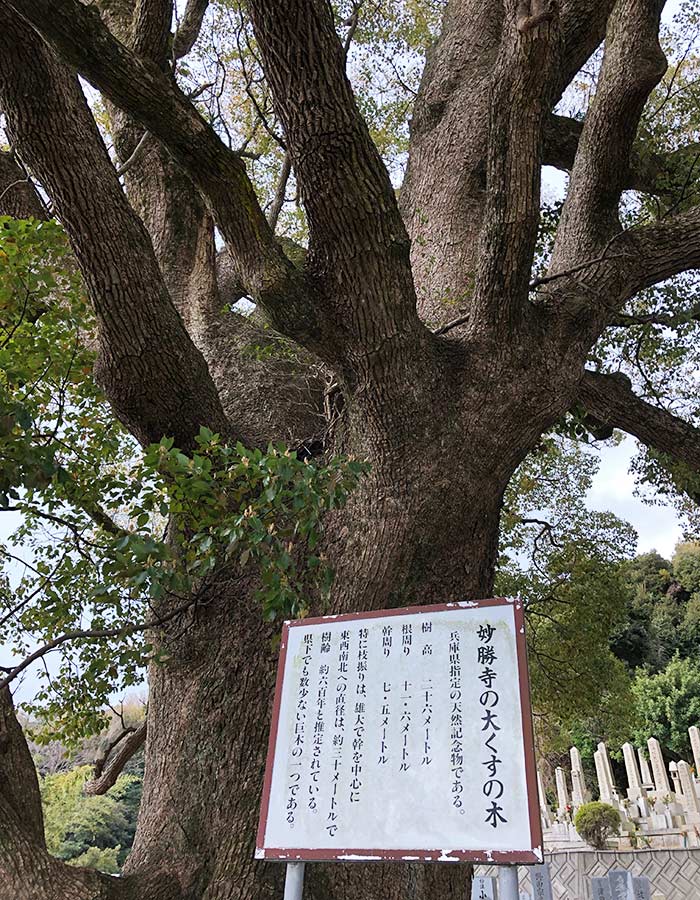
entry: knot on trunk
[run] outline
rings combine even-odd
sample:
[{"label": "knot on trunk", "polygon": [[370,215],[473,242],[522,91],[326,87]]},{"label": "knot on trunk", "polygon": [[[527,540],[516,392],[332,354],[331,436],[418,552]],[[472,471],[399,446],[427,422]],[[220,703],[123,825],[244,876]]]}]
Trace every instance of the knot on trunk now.
[{"label": "knot on trunk", "polygon": [[558,0],[519,0],[516,13],[516,24],[518,31],[522,34],[526,34],[530,32],[541,24],[550,22],[555,18],[558,13]]}]

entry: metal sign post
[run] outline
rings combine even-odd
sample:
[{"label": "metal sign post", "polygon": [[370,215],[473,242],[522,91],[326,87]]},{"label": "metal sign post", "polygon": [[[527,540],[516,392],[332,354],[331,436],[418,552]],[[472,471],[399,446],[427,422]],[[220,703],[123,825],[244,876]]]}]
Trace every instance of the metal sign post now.
[{"label": "metal sign post", "polygon": [[292,863],[288,863],[286,867],[286,871],[284,895],[284,900],[302,900],[304,879],[305,866],[305,862],[296,862]]},{"label": "metal sign post", "polygon": [[498,868],[498,878],[499,900],[519,900],[519,887],[518,870],[517,866],[502,866]]}]

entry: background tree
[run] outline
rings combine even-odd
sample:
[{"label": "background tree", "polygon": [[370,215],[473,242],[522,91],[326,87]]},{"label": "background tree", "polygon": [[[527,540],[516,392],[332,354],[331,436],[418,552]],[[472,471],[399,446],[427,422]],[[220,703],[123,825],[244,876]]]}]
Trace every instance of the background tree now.
[{"label": "background tree", "polygon": [[[36,577],[52,597],[35,623],[48,639],[35,653],[73,645],[57,687],[93,729],[100,725],[98,698],[133,677],[145,654],[152,656],[144,792],[136,841],[123,878],[111,879],[60,863],[46,852],[35,772],[6,690],[1,694],[0,867],[8,891],[35,897],[263,898],[280,896],[279,867],[254,864],[252,853],[274,663],[272,615],[289,609],[355,610],[489,595],[493,589],[504,495],[517,468],[553,428],[605,437],[620,427],[653,449],[638,462],[644,477],[675,493],[695,494],[700,448],[687,374],[697,320],[689,272],[700,263],[700,211],[695,196],[693,115],[674,92],[685,49],[663,37],[672,73],[659,40],[662,0],[447,3],[441,22],[429,3],[413,29],[402,3],[363,19],[362,3],[334,8],[325,0],[250,0],[244,8],[191,1],[177,23],[169,0],[82,4],[74,0],[1,0],[0,99],[12,153],[2,155],[2,212],[42,220],[46,197],[67,234],[95,319],[75,351],[96,350],[96,381],[121,424],[146,450],[129,464],[110,435],[115,474],[98,467],[91,490],[74,491],[58,449],[65,417],[34,406],[21,371],[12,376],[4,419],[11,476],[3,500],[78,536],[71,552]],[[460,867],[316,867],[308,877],[310,898],[465,897],[467,880]],[[391,62],[396,41],[410,50],[395,72],[408,89],[406,103],[382,106],[370,90],[359,103],[347,75],[353,38]],[[3,245],[13,286],[8,348],[28,323],[62,307],[44,274],[35,285],[13,261]],[[542,164],[569,171],[567,198],[538,240]],[[604,58],[581,107],[567,118],[561,96],[605,38]],[[184,61],[208,21],[219,36],[228,21],[235,44],[199,52],[208,82]],[[301,252],[276,233],[290,188],[304,212],[289,216],[289,231],[306,244]],[[230,126],[229,109],[250,113],[261,147]],[[76,603],[51,586],[57,578],[79,577]],[[93,115],[74,72],[78,71],[101,95]],[[336,571],[333,589],[307,574],[326,566]],[[31,626],[33,588],[16,600]],[[7,225],[16,246],[36,225]],[[252,318],[231,310],[241,297],[256,304]],[[108,124],[114,155],[108,153],[95,119]],[[407,140],[408,164],[397,198],[402,146]],[[120,645],[111,665],[98,639]],[[658,379],[645,379],[649,354],[657,363]],[[2,680],[5,687],[25,669],[22,661]],[[558,570],[588,562],[563,555]],[[667,123],[656,113],[674,101]],[[418,86],[422,53],[432,45]],[[217,266],[217,236],[225,251]]]}]

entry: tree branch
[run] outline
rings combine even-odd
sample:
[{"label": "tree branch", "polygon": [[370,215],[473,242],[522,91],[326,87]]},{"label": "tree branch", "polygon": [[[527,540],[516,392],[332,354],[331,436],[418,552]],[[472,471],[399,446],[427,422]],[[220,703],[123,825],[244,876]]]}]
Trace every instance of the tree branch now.
[{"label": "tree branch", "polygon": [[306,338],[312,346],[318,334],[306,287],[300,274],[283,254],[264,216],[242,161],[236,153],[228,148],[168,75],[148,60],[140,58],[111,34],[93,6],[85,6],[77,0],[8,0],[7,4],[32,25],[66,62],[80,71],[108,100],[128,113],[159,139],[208,200],[246,290],[262,305],[279,331],[296,338]]},{"label": "tree branch", "polygon": [[48,653],[70,642],[102,640],[117,637],[121,638],[159,627],[183,615],[196,604],[196,599],[190,599],[186,603],[179,605],[161,616],[155,617],[147,621],[124,626],[105,629],[78,629],[67,632],[47,642],[26,657],[16,666],[9,668],[5,677],[0,680],[0,692],[4,689],[32,664],[43,657]]},{"label": "tree branch", "polygon": [[651,286],[689,269],[700,268],[700,204],[682,213],[662,219],[652,224],[631,229],[625,233],[631,260],[623,269],[627,284],[624,301],[646,287]]},{"label": "tree branch", "polygon": [[474,320],[485,319],[501,328],[518,328],[525,308],[530,270],[535,248],[539,218],[543,123],[547,112],[546,99],[552,73],[559,62],[560,42],[557,4],[546,0],[523,1],[506,13],[501,49],[492,80],[487,171],[487,191],[479,249],[475,291]]},{"label": "tree branch", "polygon": [[173,46],[173,54],[176,59],[180,59],[188,54],[192,49],[200,33],[205,14],[209,5],[209,0],[188,0],[184,13],[175,35]]},{"label": "tree branch", "polygon": [[577,399],[596,420],[635,436],[643,443],[671,456],[700,473],[700,430],[682,419],[641,399],[634,394],[629,379],[620,374],[610,375],[586,371],[580,383]]},{"label": "tree branch", "polygon": [[180,447],[189,448],[202,424],[222,433],[230,431],[206,365],[188,336],[168,294],[147,233],[127,201],[76,78],[56,60],[39,36],[1,2],[2,26],[0,33],[0,94],[12,141],[40,178],[54,202],[70,239],[98,319],[100,346],[96,374],[121,419],[142,443],[157,441],[164,435],[173,436]]},{"label": "tree branch", "polygon": [[309,269],[343,331],[343,356],[364,355],[366,347],[386,346],[387,353],[395,345],[396,334],[422,331],[416,313],[408,241],[391,181],[357,106],[345,69],[345,53],[335,30],[331,6],[324,0],[290,0],[282,6],[275,0],[250,0],[248,7],[265,70],[285,136],[309,224],[310,240]]},{"label": "tree branch", "polygon": [[168,62],[168,47],[173,9],[173,0],[136,0],[132,22],[132,39],[131,46],[136,54],[146,59],[153,60],[159,67],[166,69]]},{"label": "tree branch", "polygon": [[19,164],[14,155],[10,152],[0,150],[0,215],[7,215],[18,219],[32,218],[44,220],[48,217],[44,206],[27,173]]},{"label": "tree branch", "polygon": [[648,96],[666,71],[666,61],[658,40],[659,26],[663,0],[620,0],[610,18],[603,64],[596,92],[584,122],[571,175],[571,182],[557,234],[551,265],[554,270],[568,269],[583,259],[597,257],[613,235],[621,230],[618,214],[618,203],[629,171],[631,150],[641,115]]},{"label": "tree branch", "polygon": [[[675,193],[674,184],[678,177],[679,169],[687,159],[700,154],[700,143],[692,143],[673,151],[662,154],[649,151],[646,147],[636,145],[632,147],[630,160],[622,180],[623,190],[633,190],[658,196],[672,197]],[[583,122],[563,116],[551,115],[545,124],[544,141],[543,164],[570,172],[574,164],[583,126]]]},{"label": "tree branch", "polygon": [[[145,721],[135,729],[126,729],[120,733],[116,740],[111,742],[104,752],[95,760],[94,769],[94,778],[87,782],[83,788],[86,795],[100,795],[105,793],[115,784],[125,765],[141,748],[145,743],[147,732],[147,722]],[[114,749],[118,748],[116,752],[112,757]]]}]

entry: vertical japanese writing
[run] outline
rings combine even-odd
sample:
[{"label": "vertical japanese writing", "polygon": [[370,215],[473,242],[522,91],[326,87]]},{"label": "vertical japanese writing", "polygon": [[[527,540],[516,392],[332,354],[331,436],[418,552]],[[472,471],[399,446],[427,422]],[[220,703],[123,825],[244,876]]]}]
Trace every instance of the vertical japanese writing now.
[{"label": "vertical japanese writing", "polygon": [[477,633],[479,644],[477,651],[477,662],[482,668],[478,677],[485,689],[480,695],[479,702],[485,714],[481,718],[483,725],[481,731],[485,734],[484,743],[487,758],[481,762],[486,768],[486,774],[482,789],[484,795],[490,802],[485,809],[486,815],[485,822],[495,829],[502,823],[506,823],[507,819],[502,814],[504,809],[498,802],[504,794],[504,784],[498,777],[502,761],[499,757],[497,733],[501,730],[497,721],[499,717],[495,709],[499,705],[500,696],[495,686],[498,676],[494,667],[498,659],[493,643],[495,632],[494,626],[487,624],[479,627]]},{"label": "vertical japanese writing", "polygon": [[412,644],[412,625],[410,624],[403,624],[402,629],[402,647],[404,655],[409,655]]},{"label": "vertical japanese writing", "polygon": [[410,767],[408,747],[412,715],[410,705],[412,684],[408,681],[404,681],[403,686],[403,693],[401,697],[403,705],[400,718],[401,732],[401,742],[402,753],[399,771],[407,771]]},{"label": "vertical japanese writing", "polygon": [[381,727],[380,749],[378,765],[386,765],[389,761],[388,753],[389,753],[387,736],[389,727],[390,715],[390,708],[389,697],[391,690],[391,683],[383,681],[383,700],[381,708],[380,729]]},{"label": "vertical japanese writing", "polygon": [[366,681],[368,654],[368,628],[360,628],[358,632],[358,647],[356,697],[354,712],[355,718],[353,729],[353,752],[352,779],[350,783],[350,803],[359,802],[363,767],[365,722],[367,689]]},{"label": "vertical japanese writing", "polygon": [[455,630],[451,632],[449,645],[450,687],[451,714],[450,721],[450,759],[452,783],[452,806],[458,810],[463,810],[463,801],[462,796],[464,789],[462,778],[464,770],[463,741],[462,677],[460,651],[460,632]]},{"label": "vertical japanese writing", "polygon": [[335,706],[334,717],[334,732],[332,741],[333,759],[333,765],[329,806],[326,829],[330,837],[334,836],[338,829],[338,796],[340,781],[340,773],[342,756],[345,737],[345,721],[348,684],[348,667],[350,643],[350,630],[344,629],[340,635],[338,660],[336,676]]},{"label": "vertical japanese writing", "polygon": [[382,628],[382,641],[383,653],[385,657],[389,657],[392,645],[392,625],[384,625]]},{"label": "vertical japanese writing", "polygon": [[423,698],[422,712],[423,730],[423,756],[420,764],[424,766],[428,766],[432,763],[431,752],[431,730],[433,711],[433,693],[432,680],[428,678],[422,686]]},{"label": "vertical japanese writing", "polygon": [[[325,724],[324,714],[330,668],[328,664],[322,661],[318,671],[319,677],[316,704],[316,718],[314,723],[313,746],[310,770],[309,795],[308,807],[312,812],[316,812],[318,807],[318,795],[320,791],[321,762]],[[331,632],[323,632],[321,639],[321,646],[320,650],[322,658],[331,651]]]},{"label": "vertical japanese writing", "polygon": [[309,682],[309,674],[313,651],[313,633],[304,635],[302,646],[302,666],[297,694],[297,699],[294,717],[294,736],[291,746],[289,765],[289,775],[287,789],[286,818],[289,825],[293,827],[296,817],[298,806],[297,796],[300,790],[301,770],[305,739],[305,725],[308,706]]}]

